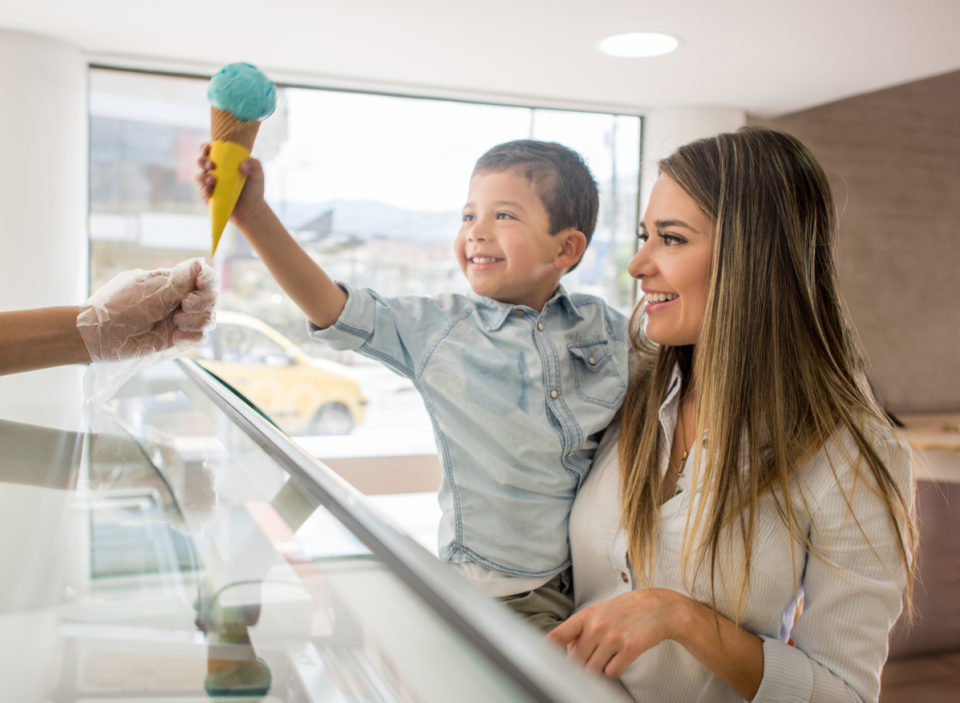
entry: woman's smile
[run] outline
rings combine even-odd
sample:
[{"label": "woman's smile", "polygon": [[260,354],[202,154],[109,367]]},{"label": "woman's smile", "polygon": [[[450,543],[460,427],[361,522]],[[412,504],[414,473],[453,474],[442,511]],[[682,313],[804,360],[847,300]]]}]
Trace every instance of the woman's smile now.
[{"label": "woman's smile", "polygon": [[679,299],[678,294],[650,291],[644,291],[645,306],[644,310],[649,315],[654,314],[667,308]]}]

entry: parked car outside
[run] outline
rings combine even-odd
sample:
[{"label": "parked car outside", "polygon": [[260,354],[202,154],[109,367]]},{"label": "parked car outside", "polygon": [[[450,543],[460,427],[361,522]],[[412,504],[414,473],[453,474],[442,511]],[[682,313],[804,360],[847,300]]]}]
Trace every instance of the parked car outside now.
[{"label": "parked car outside", "polygon": [[317,434],[338,435],[349,434],[365,417],[367,403],[358,381],[348,367],[335,362],[311,357],[278,331],[254,317],[239,312],[217,311],[217,327],[211,332],[204,346],[192,354],[198,362],[243,394],[288,434]]}]

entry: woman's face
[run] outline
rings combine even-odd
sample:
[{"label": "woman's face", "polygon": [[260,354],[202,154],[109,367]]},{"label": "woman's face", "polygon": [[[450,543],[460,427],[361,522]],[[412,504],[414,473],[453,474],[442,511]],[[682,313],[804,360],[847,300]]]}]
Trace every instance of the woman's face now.
[{"label": "woman's face", "polygon": [[714,222],[700,210],[689,195],[669,177],[661,175],[654,185],[641,226],[639,250],[628,265],[628,273],[639,281],[644,295],[645,313],[645,332],[650,340],[661,345],[678,346],[697,344],[704,316],[710,278],[715,234]]}]

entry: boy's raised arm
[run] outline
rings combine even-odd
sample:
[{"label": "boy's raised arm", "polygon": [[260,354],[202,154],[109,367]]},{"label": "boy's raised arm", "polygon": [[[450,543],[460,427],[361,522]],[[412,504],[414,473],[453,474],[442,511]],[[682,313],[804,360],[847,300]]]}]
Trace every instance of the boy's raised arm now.
[{"label": "boy's raised arm", "polygon": [[241,232],[257,252],[281,287],[317,327],[324,328],[333,324],[339,317],[346,303],[347,295],[323,270],[294,239],[269,206],[261,200],[263,206],[253,211],[250,218],[236,223]]},{"label": "boy's raised arm", "polygon": [[[231,218],[246,239],[257,252],[281,287],[300,308],[312,323],[321,328],[329,327],[338,319],[346,303],[347,295],[322,269],[295,240],[266,202],[264,198],[264,178],[261,163],[255,159],[248,159],[241,164],[240,170],[248,177]],[[205,146],[198,162],[201,170],[197,178],[201,186],[201,195],[208,200],[215,180],[212,175],[213,163],[209,157],[209,146]]]}]

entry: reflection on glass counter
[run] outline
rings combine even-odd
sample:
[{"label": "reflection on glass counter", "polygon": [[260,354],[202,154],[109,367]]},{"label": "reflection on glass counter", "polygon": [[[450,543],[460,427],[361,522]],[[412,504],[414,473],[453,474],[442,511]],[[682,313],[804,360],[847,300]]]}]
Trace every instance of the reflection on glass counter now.
[{"label": "reflection on glass counter", "polygon": [[2,700],[59,703],[246,701],[381,701],[388,702],[620,700],[617,690],[578,671],[505,610],[475,591],[410,539],[377,517],[363,498],[191,362],[170,362],[139,374],[104,406],[88,409],[84,426],[70,431],[0,418],[0,508],[8,518],[0,547],[4,577],[0,583],[0,678],[6,690]]}]

